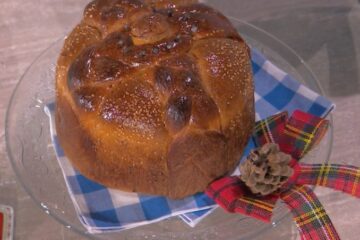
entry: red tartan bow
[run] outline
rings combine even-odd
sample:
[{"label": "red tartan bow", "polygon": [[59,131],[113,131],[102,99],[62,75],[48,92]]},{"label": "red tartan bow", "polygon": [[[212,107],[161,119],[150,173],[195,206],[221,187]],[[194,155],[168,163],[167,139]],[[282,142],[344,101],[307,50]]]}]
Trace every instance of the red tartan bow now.
[{"label": "red tartan bow", "polygon": [[277,143],[282,151],[291,155],[293,159],[290,164],[294,169],[294,173],[278,192],[265,196],[260,196],[252,194],[238,176],[227,176],[217,180],[210,184],[205,193],[223,208],[229,212],[243,214],[268,222],[270,221],[275,204],[279,198],[286,203],[293,215],[293,218],[297,225],[302,239],[340,239],[330,219],[319,201],[311,189],[305,185],[318,185],[336,189],[360,198],[360,169],[352,166],[329,164],[301,164],[297,162],[320,141],[328,129],[329,121],[304,112],[299,111],[295,111],[289,119],[286,112],[281,113],[268,118],[257,123],[255,129],[253,136],[253,140],[258,147],[270,142]]}]

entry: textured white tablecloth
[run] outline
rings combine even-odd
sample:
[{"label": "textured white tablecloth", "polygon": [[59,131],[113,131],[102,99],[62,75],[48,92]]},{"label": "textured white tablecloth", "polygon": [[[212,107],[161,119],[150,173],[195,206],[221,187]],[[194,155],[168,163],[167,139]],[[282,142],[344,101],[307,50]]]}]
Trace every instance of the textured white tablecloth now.
[{"label": "textured white tablecloth", "polygon": [[[334,141],[334,146],[331,157],[331,162],[355,164],[360,166],[360,128],[358,123],[360,118],[360,3],[356,0],[330,0],[326,1],[318,0],[301,0],[297,1],[279,0],[271,1],[271,7],[268,0],[228,0],[226,1],[210,1],[211,4],[217,7],[226,14],[240,16],[244,19],[266,30],[281,39],[298,52],[312,68],[324,87],[329,98],[336,103],[337,108],[333,115],[335,128]],[[48,46],[71,29],[80,18],[82,10],[87,1],[83,0],[38,0],[34,1],[18,0],[0,0],[0,187],[0,203],[12,205],[16,212],[16,220],[15,235],[17,240],[26,239],[32,240],[45,239],[84,239],[82,237],[64,227],[49,217],[33,203],[18,183],[6,155],[4,137],[4,127],[5,113],[10,96],[17,82],[27,66]],[[359,201],[349,197],[343,198],[342,194],[319,188],[316,191],[333,221],[342,239],[357,240],[360,233],[360,206]],[[286,224],[282,224],[257,239],[292,239],[297,239],[297,231],[289,218]]]}]

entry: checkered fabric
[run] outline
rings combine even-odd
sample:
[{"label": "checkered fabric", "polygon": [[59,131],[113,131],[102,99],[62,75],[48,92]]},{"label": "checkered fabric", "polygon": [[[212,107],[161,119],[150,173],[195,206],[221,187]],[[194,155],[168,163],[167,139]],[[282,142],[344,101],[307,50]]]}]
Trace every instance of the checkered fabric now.
[{"label": "checkered fabric", "polygon": [[55,127],[54,116],[54,104],[50,104],[44,109],[50,119],[50,126],[51,136],[57,158],[62,170],[68,190],[80,220],[89,232],[96,233],[111,231],[117,231],[131,228],[156,222],[172,216],[181,216],[189,226],[194,226],[214,208],[214,202],[204,194],[200,193],[181,200],[172,200],[162,196],[155,196],[125,192],[108,188],[88,179],[82,175],[74,168],[66,157],[58,141]]},{"label": "checkered fabric", "polygon": [[[52,117],[54,108],[54,102],[45,109],[50,118],[51,124],[51,136],[55,151],[64,176],[70,195],[80,219],[89,232],[95,233],[127,229],[155,222],[173,216],[178,216],[191,226],[195,226],[195,224],[208,215],[216,206],[213,200],[206,195],[201,193],[186,198],[181,200],[174,201],[161,196],[151,196],[133,193],[129,193],[107,188],[86,178],[74,169],[65,156],[63,151],[59,145]],[[319,116],[325,116],[333,109],[334,105],[325,98],[319,95],[292,78],[263,57],[259,52],[253,49],[251,52],[252,56],[252,63],[254,75],[255,95],[255,107],[257,120],[263,119],[282,111],[287,111],[291,114],[296,108]],[[245,156],[255,145],[252,138],[243,154]],[[234,174],[238,174],[237,170]]]},{"label": "checkered fabric", "polygon": [[331,164],[300,164],[300,172],[297,178],[296,183],[300,185],[315,185],[322,186],[330,188],[344,192],[356,197],[360,198],[360,168],[352,166],[347,165]]},{"label": "checkered fabric", "polygon": [[216,208],[215,207],[213,208],[202,210],[191,212],[185,213],[187,214],[182,214],[178,215],[180,219],[181,219],[190,226],[193,227],[194,227],[202,220],[207,216],[211,214]]},{"label": "checkered fabric", "polygon": [[300,233],[301,239],[306,240],[333,240],[340,239],[330,219],[322,205],[318,199],[310,188],[306,186],[302,186],[298,185],[281,194],[281,198],[289,208],[292,214],[293,214],[293,218],[298,228]]}]

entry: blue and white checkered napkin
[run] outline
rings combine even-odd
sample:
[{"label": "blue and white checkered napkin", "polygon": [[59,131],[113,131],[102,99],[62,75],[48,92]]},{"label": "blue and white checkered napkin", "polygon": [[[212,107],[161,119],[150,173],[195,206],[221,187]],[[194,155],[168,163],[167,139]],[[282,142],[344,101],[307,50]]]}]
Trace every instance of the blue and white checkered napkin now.
[{"label": "blue and white checkered napkin", "polygon": [[[45,111],[50,118],[51,135],[56,154],[64,176],[72,200],[80,220],[90,233],[95,233],[127,229],[159,221],[172,216],[178,216],[192,227],[209,214],[216,207],[213,201],[204,194],[200,193],[181,200],[171,200],[165,197],[159,196],[152,196],[134,193],[123,192],[118,190],[107,188],[88,179],[75,170],[69,162],[59,144],[55,130],[53,114],[54,108],[54,102],[45,108]],[[287,110],[291,114],[296,108],[319,116],[325,116],[334,106],[331,102],[309,89],[292,78],[263,57],[257,50],[252,50],[252,63],[254,75],[255,91],[255,102],[256,116],[257,120],[267,117],[281,111]],[[250,141],[244,153],[244,157],[253,147],[253,143]]]}]

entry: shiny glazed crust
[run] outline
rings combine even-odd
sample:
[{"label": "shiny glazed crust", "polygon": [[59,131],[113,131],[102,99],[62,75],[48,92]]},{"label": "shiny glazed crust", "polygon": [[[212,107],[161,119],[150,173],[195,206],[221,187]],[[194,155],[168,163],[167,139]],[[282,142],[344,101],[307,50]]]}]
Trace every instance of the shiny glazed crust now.
[{"label": "shiny glazed crust", "polygon": [[211,181],[233,170],[251,133],[254,122],[254,106],[252,76],[248,47],[227,19],[217,11],[195,1],[97,0],[88,4],[82,20],[67,37],[58,62],[56,76],[56,127],[60,142],[67,156],[75,167],[85,176],[109,187],[129,191],[168,196],[172,198],[181,198],[204,190]]}]

